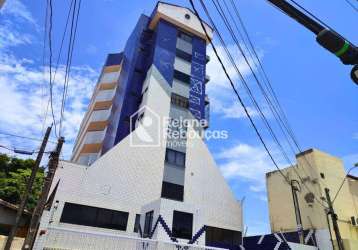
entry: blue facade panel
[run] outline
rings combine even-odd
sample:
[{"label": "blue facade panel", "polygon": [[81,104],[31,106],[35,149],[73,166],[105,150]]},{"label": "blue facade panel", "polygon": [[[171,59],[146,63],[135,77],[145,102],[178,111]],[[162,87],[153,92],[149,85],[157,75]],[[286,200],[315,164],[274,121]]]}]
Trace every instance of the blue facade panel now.
[{"label": "blue facade panel", "polygon": [[191,76],[190,80],[189,103],[189,109],[195,118],[199,120],[205,119],[205,92],[206,58],[206,43],[203,39],[196,37],[192,37],[192,55]]},{"label": "blue facade panel", "polygon": [[123,59],[121,72],[119,78],[119,86],[117,87],[113,102],[112,113],[109,119],[109,122],[107,130],[103,143],[102,155],[105,153],[127,135],[129,134],[130,128],[129,117],[138,107],[141,94],[141,88],[143,81],[140,80],[139,74],[145,74],[146,72],[143,66],[143,58],[139,58],[141,51],[141,40],[144,32],[148,26],[149,18],[143,14],[139,19],[134,30],[127,41],[123,54]]},{"label": "blue facade panel", "polygon": [[154,54],[153,59],[153,63],[157,68],[162,75],[167,81],[170,86],[172,86],[174,71],[174,64],[176,47],[177,33],[177,28],[171,24],[166,21],[160,20],[157,26],[156,33],[156,40]]}]

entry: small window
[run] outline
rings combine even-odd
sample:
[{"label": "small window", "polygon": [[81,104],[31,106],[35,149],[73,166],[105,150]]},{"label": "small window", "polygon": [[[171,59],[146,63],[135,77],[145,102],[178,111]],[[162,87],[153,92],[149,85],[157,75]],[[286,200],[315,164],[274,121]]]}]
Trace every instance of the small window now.
[{"label": "small window", "polygon": [[185,153],[174,150],[167,148],[166,151],[166,156],[165,161],[170,164],[182,167],[185,167]]},{"label": "small window", "polygon": [[136,214],[135,218],[134,231],[136,234],[139,230],[140,224],[140,214]]},{"label": "small window", "polygon": [[153,217],[154,211],[150,211],[145,214],[145,220],[143,236],[144,238],[149,237],[152,229]]},{"label": "small window", "polygon": [[176,55],[177,57],[182,59],[188,62],[191,62],[192,60],[192,55],[179,49],[176,49]]},{"label": "small window", "polygon": [[190,77],[191,79],[190,75],[189,75],[177,70],[174,70],[174,74],[173,77],[177,80],[181,81],[185,83],[190,84]]},{"label": "small window", "polygon": [[324,173],[320,173],[321,178],[324,179],[325,179],[325,177]]},{"label": "small window", "polygon": [[189,102],[188,98],[172,93],[171,98],[171,103],[179,107],[183,108],[188,109],[189,105]]},{"label": "small window", "polygon": [[176,211],[174,211],[173,216],[173,228],[172,226],[173,237],[184,239],[190,239],[192,238],[193,218],[193,214],[184,212]]},{"label": "small window", "polygon": [[163,181],[162,186],[162,190],[161,197],[164,198],[165,198],[178,201],[183,201],[184,191],[184,186],[168,182]]},{"label": "small window", "polygon": [[188,34],[185,33],[181,31],[178,32],[178,37],[182,39],[183,40],[184,40],[189,43],[192,43],[192,37]]}]

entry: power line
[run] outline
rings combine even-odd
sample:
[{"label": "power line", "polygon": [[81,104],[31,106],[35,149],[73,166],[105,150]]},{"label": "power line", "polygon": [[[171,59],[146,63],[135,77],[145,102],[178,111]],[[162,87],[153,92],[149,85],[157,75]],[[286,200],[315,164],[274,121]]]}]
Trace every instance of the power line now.
[{"label": "power line", "polygon": [[50,12],[49,23],[49,32],[48,36],[49,48],[49,68],[50,82],[49,80],[50,88],[50,104],[52,117],[54,126],[55,134],[56,136],[57,132],[57,126],[55,117],[54,113],[53,102],[53,91],[52,72],[52,36],[53,16],[53,11],[52,0],[47,0],[47,4],[49,7]]},{"label": "power line", "polygon": [[[72,0],[69,8],[66,20],[66,22],[64,30],[61,41],[60,47],[57,58],[54,75],[53,80],[54,83],[56,80],[56,76],[58,71],[60,59],[61,59],[62,51],[65,38],[67,31],[68,24],[70,15],[74,0]],[[48,101],[45,114],[44,121],[42,127],[43,127],[42,130],[44,134],[44,130],[48,112],[48,110],[50,103],[50,96]],[[46,21],[47,19],[47,13],[48,11],[46,7],[46,9]],[[46,32],[47,26],[47,24],[45,28],[45,34],[47,31]],[[45,44],[45,41],[44,42]]]},{"label": "power line", "polygon": [[[195,13],[195,14],[200,21],[201,26],[205,33],[205,34],[209,39],[211,45],[216,56],[219,61],[222,68],[223,69],[226,76],[229,81],[231,86],[239,101],[245,113],[249,119],[251,124],[264,147],[270,158],[273,163],[278,170],[279,172],[287,182],[289,182],[287,178],[283,173],[274,159],[271,153],[263,139],[263,138],[260,133],[247,109],[235,86],[224,65],[221,58],[218,53],[215,46],[212,41],[209,37],[205,27],[202,20],[199,15],[194,5],[193,0],[190,0],[191,5]],[[202,1],[201,2],[203,5]]]},{"label": "power line", "polygon": [[71,23],[70,38],[67,54],[66,70],[64,83],[63,90],[61,109],[60,126],[60,134],[61,132],[63,119],[64,115],[66,100],[67,99],[68,87],[70,78],[70,74],[72,62],[74,47],[77,31],[79,15],[82,1],[80,0],[79,1],[76,13],[76,8],[77,0],[75,0]]},{"label": "power line", "polygon": [[[25,139],[36,141],[40,141],[41,143],[42,139],[38,138],[32,137],[23,136],[10,133],[5,132],[1,132],[0,130],[0,135],[2,135],[7,136],[20,138]],[[57,142],[51,141],[47,141],[51,143],[55,143]]]},{"label": "power line", "polygon": [[358,167],[358,163],[356,164],[352,167],[350,168],[343,180],[335,196],[334,197],[333,202],[332,200],[332,204],[333,204],[342,188],[349,174],[354,168]]},{"label": "power line", "polygon": [[[249,53],[256,67],[260,73],[260,68],[263,74],[264,82],[269,94],[274,101],[273,104],[267,94],[261,85],[259,81],[257,81],[261,91],[265,98],[275,119],[278,124],[280,129],[284,136],[292,152],[296,155],[296,153],[291,144],[290,139],[291,139],[294,144],[300,153],[302,153],[302,150],[291,127],[280,103],[269,79],[263,67],[263,65],[259,57],[256,52],[255,48],[251,40],[247,30],[236,5],[233,0],[230,0],[233,8],[238,19],[249,43],[249,46],[247,46],[245,40],[242,36],[240,31],[237,26],[234,18],[232,17],[231,12],[226,3],[226,1],[223,1],[227,11],[232,19],[237,31],[240,35],[243,42],[248,51],[250,52],[250,49],[248,47],[250,47],[254,54],[257,61],[258,61],[259,67],[257,65],[251,53]],[[312,167],[306,156],[303,153],[303,157],[307,165],[312,168]],[[309,176],[305,170],[305,169],[302,165],[302,170],[306,176]],[[303,180],[297,171],[295,171],[301,181]],[[311,192],[309,188],[303,183],[307,190]],[[255,72],[251,70],[254,75],[255,75]],[[248,60],[246,64],[249,64]],[[221,12],[225,15],[223,11]],[[286,133],[288,133],[287,137]]]},{"label": "power line", "polygon": [[345,1],[351,8],[357,12],[358,12],[358,8],[352,3],[348,0],[345,0]]},{"label": "power line", "polygon": [[[279,147],[281,152],[288,162],[293,165],[290,160],[276,136],[271,127],[252,94],[250,89],[247,84],[240,71],[237,67],[236,64],[227,48],[226,44],[212,19],[203,1],[200,1],[205,12],[209,19],[211,24],[215,30],[228,57],[240,77],[241,81],[244,85],[255,107],[259,111],[260,115],[271,135],[274,140]],[[215,2],[213,2],[216,7],[218,12],[221,16],[225,24],[233,38],[239,49],[243,55],[255,78],[260,86],[260,83],[255,73],[252,69],[236,37],[233,33],[233,31],[225,16],[223,14],[222,7],[220,12],[218,9],[218,6],[215,5]],[[307,190],[311,191],[303,181],[300,175],[294,167],[294,170]],[[288,183],[287,178],[282,173],[275,161],[275,165]],[[267,150],[272,161],[274,159],[265,144],[266,152]],[[263,139],[257,129],[260,140],[264,143]],[[321,202],[321,201],[316,198],[319,204],[325,207]],[[264,95],[266,96],[265,92],[263,91]],[[261,88],[262,90],[262,85]]]}]

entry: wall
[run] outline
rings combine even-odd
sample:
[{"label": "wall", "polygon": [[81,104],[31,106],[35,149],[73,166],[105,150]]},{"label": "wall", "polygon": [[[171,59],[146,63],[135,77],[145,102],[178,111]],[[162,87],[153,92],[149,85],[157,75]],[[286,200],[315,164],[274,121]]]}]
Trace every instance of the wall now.
[{"label": "wall", "polygon": [[[305,183],[315,194],[316,198],[322,200],[323,204],[325,199],[324,188],[329,187],[331,199],[333,199],[345,175],[343,164],[341,160],[325,153],[314,149],[305,152],[297,157],[298,167],[294,168],[300,173],[301,178],[310,175],[310,178],[303,178]],[[271,228],[272,232],[287,231],[292,231],[297,229],[292,196],[290,185],[286,183],[281,175],[276,171],[266,174],[268,196]],[[349,218],[358,212],[354,207],[352,196],[347,182],[345,182],[334,204],[334,207],[339,219],[339,227],[343,239],[349,240],[349,244],[357,244],[358,240],[358,231],[349,222]],[[298,194],[300,210],[304,229],[328,229],[326,215],[321,205],[316,201],[310,206],[304,198],[308,191],[301,182],[302,191]],[[291,179],[299,179],[292,166],[283,170],[283,173]]]}]

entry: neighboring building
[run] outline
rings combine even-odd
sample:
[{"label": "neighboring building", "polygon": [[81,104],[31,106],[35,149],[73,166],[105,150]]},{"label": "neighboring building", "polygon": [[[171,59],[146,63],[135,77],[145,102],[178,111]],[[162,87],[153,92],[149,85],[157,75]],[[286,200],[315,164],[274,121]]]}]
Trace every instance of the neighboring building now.
[{"label": "neighboring building", "polygon": [[[0,235],[8,235],[10,231],[12,226],[14,225],[18,207],[15,205],[1,199],[0,200]],[[25,237],[27,233],[30,217],[31,219],[31,214],[29,211],[25,210],[20,221],[20,225],[17,231],[16,237]]]},{"label": "neighboring building", "polygon": [[[284,169],[281,171],[291,180],[299,178],[294,170],[296,170],[303,179],[304,184],[300,181],[301,190],[298,194],[299,206],[301,213],[302,223],[305,230],[310,229],[314,229],[318,246],[323,250],[327,250],[332,249],[330,231],[331,231],[334,244],[336,240],[333,229],[328,226],[326,213],[323,208],[314,197],[326,204],[325,192],[324,189],[329,188],[332,201],[346,175],[342,160],[315,149],[310,149],[296,156],[298,164]],[[292,196],[291,188],[277,170],[266,174],[267,187],[271,228],[272,232],[289,232],[296,231],[297,227]],[[358,249],[358,228],[357,224],[358,216],[358,178],[350,175],[338,195],[334,203],[334,207],[339,219],[339,229],[344,242],[345,250],[349,250]],[[306,185],[312,192],[311,194],[304,185]]]},{"label": "neighboring building", "polygon": [[[159,2],[151,16],[141,16],[122,53],[109,55],[107,59],[87,113],[81,127],[71,162],[61,161],[54,180],[52,190],[59,180],[59,184],[52,195],[54,201],[50,210],[43,213],[35,249],[49,248],[72,249],[139,249],[137,243],[146,249],[168,249],[170,244],[192,244],[238,249],[241,242],[242,222],[241,204],[237,200],[222,176],[201,135],[208,125],[209,100],[205,94],[205,85],[208,81],[205,71],[207,60],[206,47],[213,34],[212,28],[205,24],[209,39],[205,34],[195,14],[189,9],[170,4]],[[178,128],[172,121],[203,121],[203,126],[190,125]],[[195,136],[175,138],[174,134],[184,132]],[[152,248],[148,246],[152,244],[157,244]]]}]

